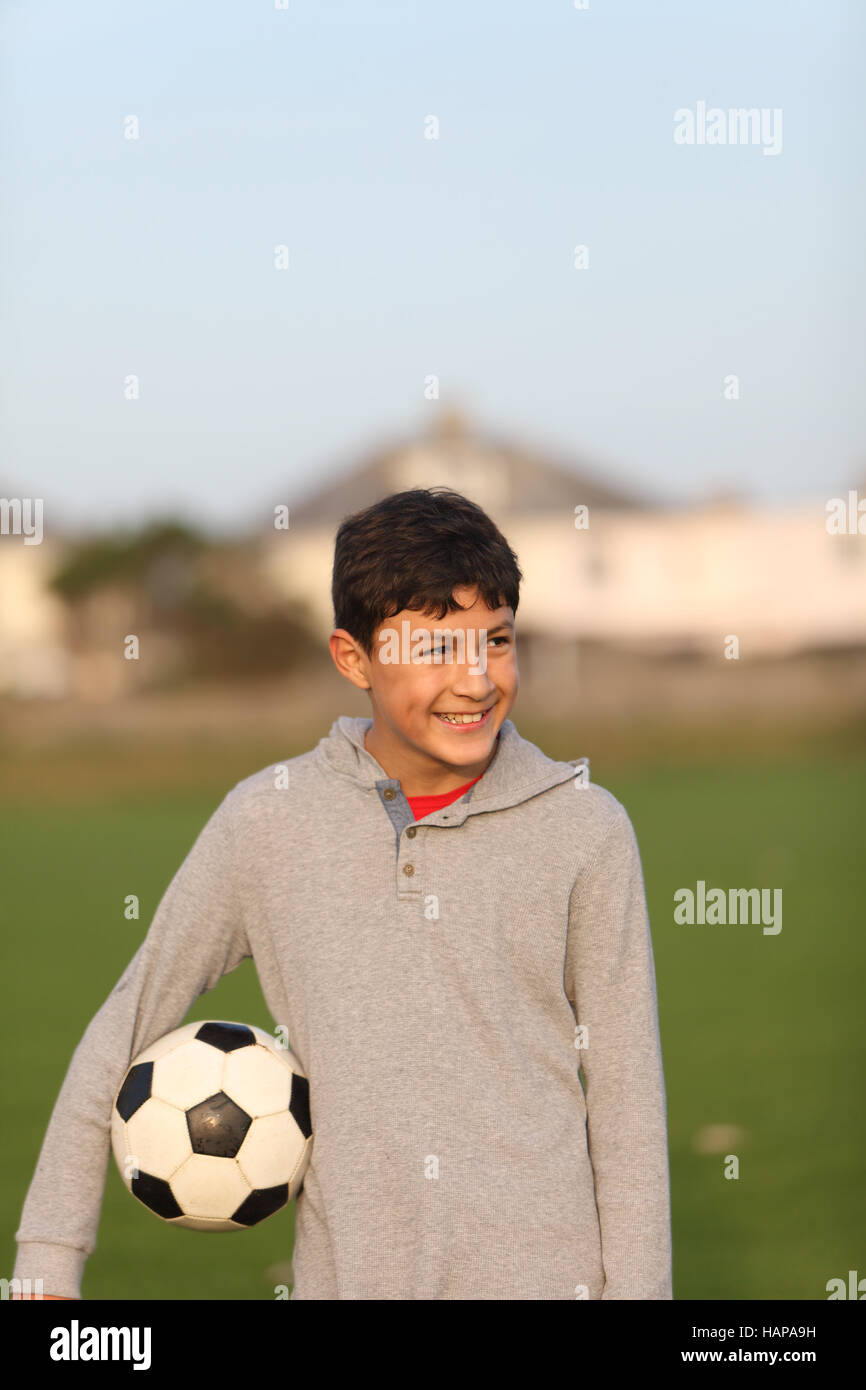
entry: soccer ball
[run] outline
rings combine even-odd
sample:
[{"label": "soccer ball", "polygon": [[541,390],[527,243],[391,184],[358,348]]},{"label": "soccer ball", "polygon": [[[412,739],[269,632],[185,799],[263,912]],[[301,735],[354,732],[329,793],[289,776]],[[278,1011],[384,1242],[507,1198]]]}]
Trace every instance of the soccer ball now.
[{"label": "soccer ball", "polygon": [[125,1185],[141,1203],[169,1224],[205,1231],[244,1230],[279,1210],[301,1191],[312,1148],[308,1081],[294,1054],[261,1029],[236,1022],[209,1021],[188,1023],[158,1039],[136,1057],[125,1074],[112,1107],[111,1138],[113,1152]]}]

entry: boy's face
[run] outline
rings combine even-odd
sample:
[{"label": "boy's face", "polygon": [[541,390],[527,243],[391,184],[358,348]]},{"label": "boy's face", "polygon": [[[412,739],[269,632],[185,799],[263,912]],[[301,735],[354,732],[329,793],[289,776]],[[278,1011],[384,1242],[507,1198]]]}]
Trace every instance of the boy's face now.
[{"label": "boy's face", "polygon": [[[331,651],[340,672],[371,694],[373,722],[365,744],[389,776],[399,779],[407,796],[449,791],[480,775],[494,756],[498,731],[515,703],[519,681],[513,611],[508,605],[491,611],[474,587],[457,587],[453,596],[464,608],[438,619],[407,609],[384,622],[374,636],[373,655],[370,659],[343,629],[331,634]],[[476,723],[448,723],[441,715],[482,714]],[[420,648],[422,653],[440,652],[440,661],[409,659]],[[443,630],[453,634],[451,652],[440,638]],[[404,641],[404,621],[409,640]]]}]

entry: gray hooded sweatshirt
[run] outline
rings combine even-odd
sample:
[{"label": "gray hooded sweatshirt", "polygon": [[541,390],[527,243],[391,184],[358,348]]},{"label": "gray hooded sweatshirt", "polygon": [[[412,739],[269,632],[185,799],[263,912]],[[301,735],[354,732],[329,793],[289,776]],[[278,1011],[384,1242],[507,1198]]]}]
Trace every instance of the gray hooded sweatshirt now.
[{"label": "gray hooded sweatshirt", "polygon": [[584,760],[553,761],[504,720],[489,768],[462,798],[416,822],[403,791],[363,746],[370,718],[342,716],[313,750],[249,776],[230,791],[209,820],[163,896],[145,939],[77,1045],[53,1111],[19,1225],[16,1278],[42,1279],[45,1292],[79,1298],[82,1270],[96,1240],[109,1155],[111,1105],[126,1069],[141,1049],[182,1023],[193,1002],[248,957],[253,958],[267,1007],[309,1078],[313,1147],[296,1212],[292,1299],[448,1300],[672,1299],[666,1108],[653,955],[639,854],[629,817],[611,793],[585,780]]}]

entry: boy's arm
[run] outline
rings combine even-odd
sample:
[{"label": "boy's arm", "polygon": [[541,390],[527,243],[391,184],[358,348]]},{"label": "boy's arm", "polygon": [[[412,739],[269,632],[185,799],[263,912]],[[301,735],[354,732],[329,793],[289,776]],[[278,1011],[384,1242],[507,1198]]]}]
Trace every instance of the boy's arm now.
[{"label": "boy's arm", "polygon": [[605,1280],[601,1298],[607,1300],[672,1300],[670,1200],[665,1091],[658,1019],[654,961],[639,852],[631,822],[622,806],[614,801],[614,819],[587,870],[578,877],[571,895],[565,973],[566,990],[579,1024],[586,1026],[586,1045],[578,1054],[585,1079],[588,1149],[594,1172]]},{"label": "boy's arm", "polygon": [[52,1113],[16,1235],[18,1253],[13,1278],[41,1280],[45,1294],[79,1299],[81,1277],[86,1259],[95,1247],[110,1148],[110,1118],[114,1097],[129,1064],[140,1051],[181,1023],[193,1002],[251,954],[235,875],[230,792],[209,820],[163,896],[145,938],[120,980],[89,1024],[72,1058]]}]

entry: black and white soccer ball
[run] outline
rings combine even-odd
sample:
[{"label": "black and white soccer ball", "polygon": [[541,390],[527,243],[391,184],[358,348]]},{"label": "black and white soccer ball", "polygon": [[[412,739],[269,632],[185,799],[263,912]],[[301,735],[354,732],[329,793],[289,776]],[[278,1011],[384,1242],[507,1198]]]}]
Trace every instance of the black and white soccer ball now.
[{"label": "black and white soccer ball", "polygon": [[258,1027],[235,1022],[211,1021],[189,1023],[161,1037],[140,1053],[127,1070],[112,1107],[111,1136],[113,1152],[125,1185],[141,1203],[169,1224],[205,1231],[233,1231],[251,1227],[280,1209],[301,1192],[313,1142],[308,1081],[294,1053]]}]

